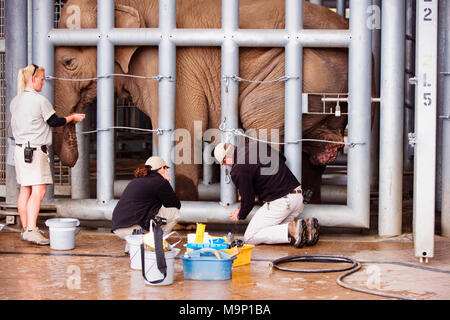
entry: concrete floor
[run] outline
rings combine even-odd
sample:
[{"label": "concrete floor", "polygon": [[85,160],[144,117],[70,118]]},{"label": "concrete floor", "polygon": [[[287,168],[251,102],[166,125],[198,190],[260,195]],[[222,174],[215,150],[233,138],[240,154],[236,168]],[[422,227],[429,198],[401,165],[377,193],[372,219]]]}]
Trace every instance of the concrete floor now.
[{"label": "concrete floor", "polygon": [[[253,248],[251,264],[233,268],[231,281],[202,281],[184,280],[182,259],[175,259],[174,284],[167,286],[151,286],[144,283],[141,272],[129,268],[129,257],[123,254],[124,241],[111,234],[107,228],[83,228],[76,238],[76,249],[68,251],[57,251],[31,244],[20,240],[19,233],[4,229],[0,234],[0,299],[13,300],[23,299],[40,300],[46,299],[69,300],[91,299],[110,300],[122,299],[127,300],[159,299],[182,300],[302,300],[367,300],[388,298],[353,291],[337,285],[336,278],[342,273],[329,273],[311,274],[279,271],[270,267],[270,261],[289,255],[306,254],[321,254],[346,255],[363,263],[362,269],[346,278],[344,282],[352,286],[419,299],[431,300],[450,299],[450,238],[435,236],[435,257],[429,260],[429,264],[422,264],[414,256],[412,234],[405,234],[397,238],[382,239],[375,235],[354,233],[334,233],[325,229],[317,246],[298,249],[288,245],[260,245]],[[337,264],[297,263],[282,265],[295,269],[343,267]],[[213,231],[206,228],[213,235],[226,235],[225,231]],[[186,230],[183,234],[186,244]],[[181,255],[186,250],[182,247]]]}]

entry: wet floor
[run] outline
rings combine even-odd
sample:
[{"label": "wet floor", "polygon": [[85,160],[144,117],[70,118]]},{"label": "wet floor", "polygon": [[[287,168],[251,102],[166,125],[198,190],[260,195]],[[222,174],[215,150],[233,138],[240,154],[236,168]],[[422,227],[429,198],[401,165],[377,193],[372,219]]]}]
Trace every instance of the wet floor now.
[{"label": "wet floor", "polygon": [[[173,284],[166,286],[153,286],[145,284],[141,272],[130,268],[128,256],[124,254],[124,241],[105,230],[84,229],[77,235],[75,249],[67,251],[58,251],[21,241],[18,232],[0,231],[0,298],[9,300],[24,299],[40,300],[44,299],[71,300],[90,299],[111,300],[121,299],[128,300],[157,299],[184,300],[302,300],[367,300],[388,298],[355,291],[339,286],[335,281],[343,272],[313,274],[280,271],[271,267],[271,261],[285,256],[303,254],[327,254],[347,256],[362,262],[362,269],[344,279],[345,283],[354,287],[418,299],[450,299],[450,239],[436,236],[435,245],[435,257],[429,260],[429,264],[422,264],[414,256],[414,247],[411,234],[405,234],[399,237],[386,239],[366,235],[324,234],[316,246],[297,249],[289,245],[258,245],[253,249],[251,264],[232,268],[232,280],[216,281],[184,280],[182,259],[175,259]],[[291,263],[282,266],[296,269],[341,268],[343,264]],[[209,232],[213,235],[226,235],[222,233]],[[186,249],[182,246],[181,255]]]}]

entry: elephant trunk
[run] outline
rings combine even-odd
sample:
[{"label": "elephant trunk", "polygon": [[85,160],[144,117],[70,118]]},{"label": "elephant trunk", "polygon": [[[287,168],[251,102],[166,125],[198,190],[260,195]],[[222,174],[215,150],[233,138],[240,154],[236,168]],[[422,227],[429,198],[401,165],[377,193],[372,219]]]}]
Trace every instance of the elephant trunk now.
[{"label": "elephant trunk", "polygon": [[78,150],[76,133],[75,128],[75,124],[71,122],[65,125],[62,130],[55,130],[54,141],[54,149],[56,153],[59,157],[62,165],[72,167],[76,164],[78,157]]}]

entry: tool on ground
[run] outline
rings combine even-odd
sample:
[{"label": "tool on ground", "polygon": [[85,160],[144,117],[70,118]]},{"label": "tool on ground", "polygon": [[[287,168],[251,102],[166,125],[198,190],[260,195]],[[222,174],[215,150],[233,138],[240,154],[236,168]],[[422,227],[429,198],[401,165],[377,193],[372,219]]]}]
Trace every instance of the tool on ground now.
[{"label": "tool on ground", "polygon": [[244,241],[240,239],[236,239],[232,241],[230,245],[230,247],[243,247],[244,245]]},{"label": "tool on ground", "polygon": [[197,223],[196,234],[195,243],[203,243],[203,239],[206,226],[206,225],[199,223]]},{"label": "tool on ground", "polygon": [[[145,240],[141,245],[141,251],[142,273],[144,279],[148,282],[152,284],[156,284],[160,283],[164,281],[167,275],[167,268],[165,256],[163,251],[167,251],[166,247],[164,246],[162,225],[166,224],[166,219],[155,216],[155,217],[150,220],[150,232],[144,237],[148,236],[146,240],[150,240],[153,235],[153,243],[149,241],[148,242],[153,245],[154,250],[155,250],[157,266],[163,277],[162,279],[151,281],[147,279],[145,271]],[[147,235],[150,234],[150,236]]]}]

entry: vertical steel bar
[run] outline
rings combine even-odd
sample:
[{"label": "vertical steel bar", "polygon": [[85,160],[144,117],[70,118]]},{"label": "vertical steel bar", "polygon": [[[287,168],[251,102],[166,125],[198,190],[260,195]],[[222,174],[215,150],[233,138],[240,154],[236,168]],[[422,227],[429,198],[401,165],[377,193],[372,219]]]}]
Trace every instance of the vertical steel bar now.
[{"label": "vertical steel bar", "polygon": [[444,28],[445,32],[444,67],[444,72],[445,72],[442,89],[443,95],[442,101],[443,105],[442,109],[444,113],[441,115],[448,117],[443,119],[442,128],[442,191],[441,226],[442,236],[450,237],[450,117],[450,48],[450,0],[445,0],[445,2],[441,2],[445,11],[443,15],[445,19],[441,28]]},{"label": "vertical steel bar", "polygon": [[[285,75],[290,78],[285,82],[285,134],[284,141],[295,141],[302,139],[302,97],[303,53],[303,48],[301,43],[297,40],[295,36],[303,27],[303,2],[294,0],[286,0],[286,29],[290,34],[288,43],[285,47]],[[289,144],[285,145],[285,154],[287,161],[287,165],[300,182],[302,175],[302,143],[300,142],[297,144]]]},{"label": "vertical steel bar", "polygon": [[97,12],[98,22],[98,30],[100,34],[100,38],[97,47],[97,74],[99,78],[97,84],[97,128],[102,129],[97,134],[97,198],[100,203],[105,204],[113,199],[114,161],[114,129],[106,129],[114,126],[114,81],[113,77],[103,77],[106,75],[114,73],[114,46],[107,38],[108,31],[114,28],[114,0],[98,0]]},{"label": "vertical steel bar", "polygon": [[414,161],[414,198],[413,209],[414,213],[413,224],[415,251],[415,256],[426,261],[434,255],[434,233],[435,211],[435,185],[436,153],[436,117],[437,53],[437,41],[438,7],[437,0],[417,0],[417,23],[416,70],[417,85],[416,90],[415,129],[415,140],[416,138]]},{"label": "vertical steel bar", "polygon": [[371,111],[371,90],[372,70],[371,47],[371,31],[367,25],[367,9],[371,4],[371,0],[350,0],[350,28],[352,39],[349,50],[349,117],[348,121],[350,142],[364,142],[349,149],[348,156],[348,184],[347,205],[356,213],[361,216],[364,225],[369,227],[370,209],[370,184],[366,182],[370,174],[370,145]]},{"label": "vertical steel bar", "polygon": [[72,199],[86,199],[90,198],[90,174],[89,151],[89,135],[80,133],[89,130],[89,119],[85,119],[85,120],[81,122],[76,124],[77,141],[78,147],[78,151],[79,157],[76,164],[71,170],[71,193]]},{"label": "vertical steel bar", "polygon": [[[27,1],[21,1],[19,2],[5,1],[5,14],[6,26],[5,31],[6,35],[5,44],[7,54],[5,54],[5,79],[7,84],[6,89],[5,121],[6,125],[5,134],[5,139],[4,143],[7,147],[6,154],[13,154],[15,146],[13,144],[9,145],[8,140],[13,138],[10,126],[8,124],[11,122],[10,103],[17,93],[17,77],[19,69],[27,65],[28,44],[27,39],[28,22],[27,21]],[[16,180],[15,167],[7,163],[5,167],[6,169],[6,203],[11,204],[16,202],[19,192],[18,186]]]},{"label": "vertical steel bar", "polygon": [[[33,29],[32,36],[33,34],[32,45],[32,62],[37,65],[44,67],[47,75],[54,75],[54,49],[52,44],[48,40],[47,36],[50,30],[53,29],[54,1],[52,0],[33,0],[33,18],[32,25]],[[53,104],[53,85],[48,82],[44,86],[41,93],[43,95]],[[54,185],[52,184],[47,186],[47,191],[42,203],[52,203],[54,196]],[[50,155],[52,176],[54,175],[53,166],[53,156],[52,148],[50,148]]]},{"label": "vertical steel bar", "polygon": [[[415,73],[415,46],[416,6],[416,0],[407,0],[406,9],[406,28],[405,39],[406,43],[405,64],[405,100],[404,123],[404,130],[403,165],[405,171],[413,171],[414,164],[412,159],[414,152],[413,148],[409,143],[408,138],[408,134],[414,132],[414,117],[415,95],[415,86],[409,83],[409,79],[414,77]],[[412,192],[412,183],[411,185],[411,190],[404,190]]]},{"label": "vertical steel bar", "polygon": [[[443,99],[444,93],[442,89],[444,84],[445,77],[443,73],[445,65],[445,35],[446,31],[444,27],[445,25],[445,7],[446,3],[441,1],[438,5],[439,14],[438,19],[438,47],[437,70],[438,74],[437,87],[437,114],[442,116],[444,101]],[[439,118],[437,122],[436,147],[436,185],[435,189],[436,191],[435,202],[436,212],[442,212],[442,157],[443,146],[442,143],[442,132],[443,122]]]},{"label": "vertical steel bar", "polygon": [[203,178],[202,180],[204,184],[209,185],[213,183],[214,169],[213,167],[214,163],[212,157],[213,152],[214,148],[214,144],[206,142],[203,142]]},{"label": "vertical steel bar", "polygon": [[346,16],[346,0],[336,0],[336,12],[340,15],[344,17]]},{"label": "vertical steel bar", "polygon": [[403,159],[403,124],[404,94],[405,36],[405,0],[383,0],[382,7],[381,68],[381,85],[380,124],[380,155],[379,190],[379,214],[378,231],[380,236],[391,236],[400,235],[402,231],[402,197]]},{"label": "vertical steel bar", "polygon": [[160,0],[159,5],[159,28],[162,38],[159,45],[158,52],[158,71],[160,75],[165,76],[159,81],[158,94],[159,107],[158,120],[158,126],[163,129],[167,129],[170,131],[164,131],[158,138],[158,155],[163,158],[170,167],[169,172],[172,187],[175,189],[175,168],[172,157],[173,146],[172,135],[175,129],[175,98],[176,90],[175,86],[176,82],[176,46],[170,39],[170,34],[176,27],[176,0]]},{"label": "vertical steel bar", "polygon": [[[222,77],[221,94],[221,103],[222,107],[221,116],[227,129],[234,129],[238,128],[238,103],[239,87],[237,82],[230,79],[232,75],[239,75],[239,46],[233,41],[232,36],[233,32],[239,28],[239,0],[222,0],[222,28],[225,36],[221,49],[221,73]],[[221,176],[220,180],[221,186],[221,203],[224,205],[230,205],[236,202],[236,190],[230,179],[229,174],[230,169],[224,165],[221,169]],[[227,141],[236,145],[237,141],[236,137],[225,134],[222,134],[222,141]]]},{"label": "vertical steel bar", "polygon": [[[375,97],[380,97],[380,67],[381,45],[381,0],[372,0],[372,7],[370,11],[373,16],[371,27],[372,29],[372,44],[373,66],[373,71],[374,73],[373,78],[375,82],[372,87],[375,89],[372,95]],[[378,190],[379,178],[379,148],[380,140],[379,142],[380,132],[380,110],[379,103],[376,103],[372,129],[371,134],[371,174],[370,176],[371,190]]]}]

